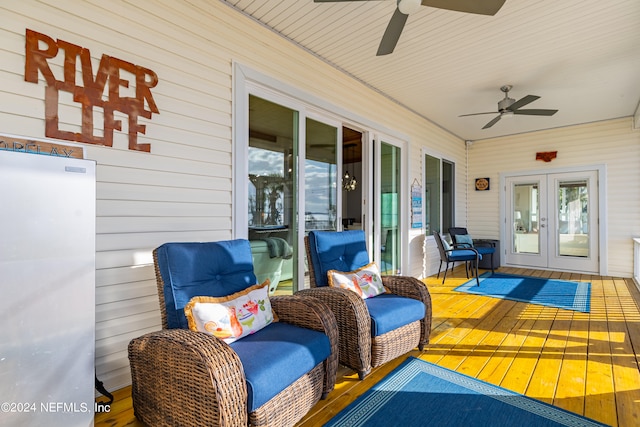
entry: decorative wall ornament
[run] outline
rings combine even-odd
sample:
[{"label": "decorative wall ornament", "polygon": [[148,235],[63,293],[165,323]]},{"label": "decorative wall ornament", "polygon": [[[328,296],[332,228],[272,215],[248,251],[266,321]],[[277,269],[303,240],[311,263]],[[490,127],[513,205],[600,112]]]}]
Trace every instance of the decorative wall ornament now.
[{"label": "decorative wall ornament", "polygon": [[490,190],[490,178],[486,177],[488,178],[476,178],[475,181],[475,190],[478,191],[486,191]]},{"label": "decorative wall ornament", "polygon": [[536,160],[541,160],[545,162],[550,162],[557,157],[557,151],[552,151],[550,152],[537,152],[536,155]]},{"label": "decorative wall ornament", "polygon": [[[43,76],[46,83],[45,96],[45,133],[47,137],[79,142],[109,146],[113,146],[113,130],[122,131],[122,121],[115,118],[114,113],[119,112],[128,116],[127,130],[128,128],[129,149],[150,152],[150,145],[137,143],[138,133],[146,133],[146,126],[138,123],[138,117],[151,118],[153,113],[160,113],[150,90],[158,84],[157,74],[151,70],[135,64],[102,54],[97,71],[94,75],[89,49],[61,40],[55,40],[46,35],[27,29],[26,33],[25,60],[25,81],[38,84],[39,73]],[[73,101],[82,104],[81,133],[76,133],[59,129],[59,95],[61,91],[71,94]],[[57,79],[49,65],[49,60],[55,60],[59,53],[64,56],[63,79]],[[96,111],[103,117],[103,124],[94,123]],[[102,129],[102,136],[94,135],[94,128]],[[122,96],[128,90],[136,96]],[[81,84],[77,83],[79,69],[81,73]]]},{"label": "decorative wall ornament", "polygon": [[415,178],[411,186],[411,228],[422,228],[422,220],[423,216],[422,205],[422,187],[418,181]]}]

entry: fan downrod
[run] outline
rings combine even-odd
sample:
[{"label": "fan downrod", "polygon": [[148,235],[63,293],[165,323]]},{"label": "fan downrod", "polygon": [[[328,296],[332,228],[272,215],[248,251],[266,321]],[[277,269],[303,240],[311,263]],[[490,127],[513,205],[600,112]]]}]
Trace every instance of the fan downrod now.
[{"label": "fan downrod", "polygon": [[509,107],[510,109],[511,105],[515,103],[515,99],[509,98],[508,95],[509,91],[512,89],[512,85],[504,85],[499,89],[505,93],[505,98],[498,102],[498,112],[502,114],[509,112],[510,112]]}]

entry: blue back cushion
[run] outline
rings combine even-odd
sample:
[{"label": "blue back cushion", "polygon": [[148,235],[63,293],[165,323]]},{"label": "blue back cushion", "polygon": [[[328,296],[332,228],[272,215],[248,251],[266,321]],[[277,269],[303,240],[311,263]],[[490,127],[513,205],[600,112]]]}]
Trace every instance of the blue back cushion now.
[{"label": "blue back cushion", "polygon": [[461,244],[468,245],[467,247],[473,247],[474,245],[473,241],[470,235],[466,234],[458,234],[460,235],[455,235],[455,237],[454,238],[457,244]]},{"label": "blue back cushion", "polygon": [[366,249],[365,235],[363,230],[351,230],[342,232],[326,231],[311,231],[308,236],[309,240],[310,252],[315,275],[316,286],[328,286],[327,272],[332,269],[344,272],[352,271],[369,264],[369,256]]},{"label": "blue back cushion", "polygon": [[157,261],[159,270],[164,283],[164,296],[168,327],[188,329],[187,320],[184,313],[184,307],[193,296],[208,296],[217,297],[226,296],[240,291],[257,283],[253,268],[252,257],[249,241],[241,239],[236,240],[200,243],[195,242],[175,243],[166,243],[156,249]]}]

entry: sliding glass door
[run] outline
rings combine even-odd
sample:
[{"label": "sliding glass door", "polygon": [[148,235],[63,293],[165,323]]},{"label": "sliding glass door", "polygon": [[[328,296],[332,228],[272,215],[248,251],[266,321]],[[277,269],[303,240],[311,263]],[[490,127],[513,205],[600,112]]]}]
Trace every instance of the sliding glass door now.
[{"label": "sliding glass door", "polygon": [[249,130],[247,192],[248,220],[248,237],[253,255],[254,269],[259,283],[263,283],[268,278],[270,282],[270,291],[273,295],[278,290],[292,294],[297,242],[296,238],[298,193],[296,188],[297,174],[296,161],[298,148],[298,123],[299,113],[292,109],[255,96],[249,96]]},{"label": "sliding glass door", "polygon": [[338,230],[341,195],[338,185],[341,168],[341,124],[318,115],[306,113],[270,100],[249,95],[249,127],[247,191],[247,234],[252,250],[255,271],[260,284],[269,278],[271,294],[289,294],[300,288],[307,270],[303,240],[310,230]]},{"label": "sliding glass door", "polygon": [[341,130],[340,126],[324,123],[316,119],[306,118],[305,159],[304,165],[305,187],[304,213],[305,217],[305,234],[312,230],[337,230],[338,208],[338,153]]},{"label": "sliding glass door", "polygon": [[379,178],[375,196],[379,210],[379,220],[375,227],[376,233],[380,238],[380,267],[382,274],[388,275],[399,274],[402,268],[401,248],[402,226],[402,179],[401,175],[402,165],[401,147],[381,140],[379,146],[379,156],[376,156],[378,167],[373,169],[379,171]]},{"label": "sliding glass door", "polygon": [[341,200],[338,188],[339,167],[341,140],[341,128],[337,123],[329,124],[319,118],[306,118],[305,125],[304,182],[303,202],[304,210],[304,227],[300,236],[298,273],[298,282],[301,284],[308,280],[308,262],[303,239],[313,230],[337,231]]},{"label": "sliding glass door", "polygon": [[[403,231],[407,226],[406,212],[402,208],[406,202],[406,178],[402,171],[406,169],[403,142],[377,138],[373,132],[345,126],[342,121],[325,112],[310,108],[298,100],[279,95],[263,88],[251,88],[244,103],[244,119],[236,118],[236,126],[243,126],[247,133],[238,135],[239,144],[235,151],[235,169],[236,187],[234,220],[236,237],[245,237],[250,241],[255,272],[260,283],[270,280],[270,294],[290,294],[305,286],[307,268],[304,239],[310,230],[342,231],[344,227],[364,230],[371,259],[378,262],[384,274],[400,274],[404,267],[403,247],[407,244]],[[240,143],[246,136],[246,145]]]}]

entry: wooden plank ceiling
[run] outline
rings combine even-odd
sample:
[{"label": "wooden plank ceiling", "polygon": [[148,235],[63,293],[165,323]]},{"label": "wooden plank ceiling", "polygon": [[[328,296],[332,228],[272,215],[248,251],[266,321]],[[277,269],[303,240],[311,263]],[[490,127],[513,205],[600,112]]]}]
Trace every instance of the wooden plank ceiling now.
[{"label": "wooden plank ceiling", "polygon": [[[396,7],[395,0],[316,3],[311,0],[225,0],[226,3],[378,91],[465,140],[476,140],[634,115],[640,98],[640,2],[636,0],[572,0],[552,1],[508,0],[495,16],[474,15],[425,7],[410,15],[395,51],[391,55],[375,56],[381,37]],[[559,109],[553,117],[517,116],[502,120],[488,130],[481,129],[494,115],[458,117],[462,114],[497,111],[497,104],[503,97],[500,87],[506,84],[514,85],[510,96],[517,100],[529,94],[542,96],[526,108]]]}]

